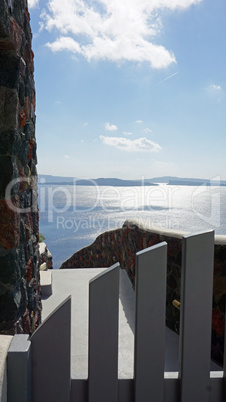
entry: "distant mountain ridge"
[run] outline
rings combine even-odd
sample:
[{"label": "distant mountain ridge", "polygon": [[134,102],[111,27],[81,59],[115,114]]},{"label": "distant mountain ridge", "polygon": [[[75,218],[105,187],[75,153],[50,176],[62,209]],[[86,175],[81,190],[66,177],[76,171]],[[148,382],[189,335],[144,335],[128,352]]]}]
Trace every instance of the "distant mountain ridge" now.
[{"label": "distant mountain ridge", "polygon": [[146,181],[138,180],[126,180],[115,178],[108,178],[86,179],[82,179],[69,177],[65,177],[45,175],[39,175],[38,177],[38,181],[40,184],[67,185],[75,185],[92,186],[96,185],[101,186],[143,186],[141,185],[148,186],[154,186],[158,185],[153,182],[145,180]]},{"label": "distant mountain ridge", "polygon": [[115,178],[108,178],[86,179],[82,179],[74,177],[67,177],[47,175],[39,174],[38,179],[39,184],[65,185],[83,185],[90,186],[94,185],[105,186],[154,186],[163,183],[170,185],[184,185],[191,186],[206,185],[208,186],[213,185],[222,186],[226,186],[226,181],[221,181],[221,182],[208,179],[188,178],[181,178],[172,176],[168,176],[156,177],[150,179],[132,180],[127,180]]}]

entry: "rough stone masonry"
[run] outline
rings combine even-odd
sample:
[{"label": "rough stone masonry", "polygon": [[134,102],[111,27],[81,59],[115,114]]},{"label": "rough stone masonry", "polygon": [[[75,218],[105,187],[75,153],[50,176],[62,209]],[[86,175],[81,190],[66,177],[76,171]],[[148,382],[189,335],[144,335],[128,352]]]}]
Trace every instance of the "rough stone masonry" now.
[{"label": "rough stone masonry", "polygon": [[35,125],[35,98],[33,53],[31,47],[32,36],[30,26],[30,18],[27,5],[27,0],[0,0],[0,333],[8,334],[33,332],[40,322],[41,316],[41,300],[39,286],[38,226],[36,152]]}]

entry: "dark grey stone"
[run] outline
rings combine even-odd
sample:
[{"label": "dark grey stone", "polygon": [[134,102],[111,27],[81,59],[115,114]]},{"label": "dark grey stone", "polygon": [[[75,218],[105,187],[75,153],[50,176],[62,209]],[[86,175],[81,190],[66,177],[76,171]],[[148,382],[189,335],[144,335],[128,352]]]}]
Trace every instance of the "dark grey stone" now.
[{"label": "dark grey stone", "polygon": [[32,35],[30,26],[29,21],[26,15],[25,14],[24,21],[24,30],[26,37],[30,39],[31,41]]},{"label": "dark grey stone", "polygon": [[33,311],[35,310],[36,302],[34,290],[34,277],[30,282],[28,286],[28,307],[29,311]]},{"label": "dark grey stone", "polygon": [[28,305],[28,300],[27,287],[28,287],[27,283],[25,279],[22,279],[21,282],[20,287],[21,295],[21,299],[19,309],[19,315],[22,316],[23,316],[25,312]]},{"label": "dark grey stone", "polygon": [[10,30],[9,30],[10,28],[8,12],[8,8],[7,4],[5,0],[1,0],[0,3],[0,37],[5,38],[6,38],[9,36]]},{"label": "dark grey stone", "polygon": [[13,154],[17,156],[24,166],[26,166],[27,162],[27,155],[29,154],[29,150],[30,148],[29,143],[26,139],[26,135],[22,132],[19,132],[15,139],[12,150]]},{"label": "dark grey stone", "polygon": [[19,91],[19,97],[20,105],[23,106],[24,106],[25,100],[25,86],[23,81],[20,82]]},{"label": "dark grey stone", "polygon": [[24,22],[24,12],[25,4],[24,0],[16,0],[18,1],[14,1],[13,8],[13,15],[18,24],[23,28]]},{"label": "dark grey stone", "polygon": [[22,279],[25,275],[26,270],[26,266],[25,251],[23,245],[21,245],[16,251],[17,258],[20,263],[21,277]]},{"label": "dark grey stone", "polygon": [[9,88],[14,88],[18,89],[19,87],[20,65],[20,57],[17,56],[8,52],[2,51],[0,51],[0,72],[1,70],[0,79],[0,86],[5,86]]},{"label": "dark grey stone", "polygon": [[29,141],[30,141],[30,139],[35,137],[35,130],[34,123],[32,121],[28,121],[30,122],[27,122],[24,128],[24,132],[26,136],[26,140]]},{"label": "dark grey stone", "polygon": [[37,179],[37,172],[36,165],[34,160],[31,160],[30,166],[31,174],[32,176],[36,176],[36,181]]},{"label": "dark grey stone", "polygon": [[[18,113],[19,101],[18,94],[16,89],[9,88],[5,86],[0,86],[0,133],[3,131],[9,130],[13,130],[17,129],[18,125]],[[0,74],[0,78],[1,80],[1,76]],[[1,59],[1,54],[0,57]],[[1,72],[1,67],[0,70]]]},{"label": "dark grey stone", "polygon": [[14,177],[14,169],[12,159],[10,156],[2,156],[0,159],[0,196],[3,197],[5,196],[6,188],[7,186],[11,181]]},{"label": "dark grey stone", "polygon": [[33,229],[34,233],[37,233],[39,225],[38,222],[38,214],[37,212],[33,212],[32,217],[33,225]]},{"label": "dark grey stone", "polygon": [[33,82],[33,77],[31,73],[29,71],[28,67],[26,67],[25,82],[25,97],[27,97],[28,96],[31,100],[32,98]]},{"label": "dark grey stone", "polygon": [[14,299],[13,294],[14,293],[8,292],[0,296],[0,303],[1,307],[0,314],[0,331],[3,326],[5,330],[9,329],[7,327],[12,328],[14,322],[15,322],[17,315],[17,306]]},{"label": "dark grey stone", "polygon": [[29,189],[24,192],[20,194],[20,208],[22,209],[26,209],[31,208],[31,197],[32,199],[31,191]]},{"label": "dark grey stone", "polygon": [[23,31],[22,32],[22,36],[21,51],[22,56],[24,53],[26,41],[26,37]]},{"label": "dark grey stone", "polygon": [[20,285],[18,286],[15,288],[14,287],[13,294],[14,302],[17,308],[18,311],[21,303],[21,299],[22,295],[21,294]]},{"label": "dark grey stone", "polygon": [[25,241],[26,240],[25,229],[24,217],[22,216],[21,215],[20,224],[20,242],[22,245]]},{"label": "dark grey stone", "polygon": [[1,269],[0,284],[0,295],[2,295],[8,292],[12,292],[15,287],[20,283],[21,277],[21,266],[26,263],[25,262],[24,255],[22,255],[21,250],[15,250],[15,249],[3,256],[0,256],[0,265]]},{"label": "dark grey stone", "polygon": [[9,131],[4,131],[0,132],[0,153],[1,155],[12,154],[13,152],[13,145],[15,140],[18,135],[17,131],[15,130],[7,130]]}]

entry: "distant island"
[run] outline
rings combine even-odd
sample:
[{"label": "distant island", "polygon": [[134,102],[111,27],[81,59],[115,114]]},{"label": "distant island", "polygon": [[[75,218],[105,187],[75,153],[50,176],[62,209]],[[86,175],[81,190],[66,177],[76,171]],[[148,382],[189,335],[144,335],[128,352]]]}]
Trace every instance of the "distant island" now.
[{"label": "distant island", "polygon": [[176,180],[169,180],[168,185],[172,185],[189,186],[198,186],[202,185],[209,186],[226,186],[226,182],[224,181],[217,181],[206,179],[208,180],[202,180],[194,181],[187,179],[185,180],[180,179]]},{"label": "distant island", "polygon": [[189,186],[198,186],[202,185],[211,186],[226,186],[226,181],[216,181],[208,179],[186,178],[181,178],[170,176],[155,177],[150,179],[132,180],[126,180],[115,178],[108,178],[86,179],[82,179],[74,177],[67,177],[38,174],[38,184],[55,185],[69,185],[88,186],[92,186],[96,185],[101,186],[112,186],[116,187],[129,186],[156,186],[160,184],[172,185]]},{"label": "distant island", "polygon": [[66,185],[89,186],[96,186],[94,185],[103,186],[112,186],[116,187],[131,186],[156,186],[159,185],[155,183],[148,180],[126,180],[115,178],[108,178],[86,179],[82,179],[69,177],[65,177],[45,175],[40,175],[39,174],[38,179],[39,184],[56,185]]}]

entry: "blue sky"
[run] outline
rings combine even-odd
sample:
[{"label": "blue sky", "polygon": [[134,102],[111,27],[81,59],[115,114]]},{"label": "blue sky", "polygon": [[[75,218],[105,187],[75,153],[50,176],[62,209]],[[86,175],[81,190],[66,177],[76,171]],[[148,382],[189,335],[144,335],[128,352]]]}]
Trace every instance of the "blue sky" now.
[{"label": "blue sky", "polygon": [[36,133],[38,144],[38,173],[86,178],[109,177],[136,179],[167,175],[183,177],[226,178],[225,154],[226,150],[226,50],[225,46],[226,30],[225,18],[226,12],[226,0],[49,0],[28,0],[33,34],[33,48],[35,55],[36,113]]}]

